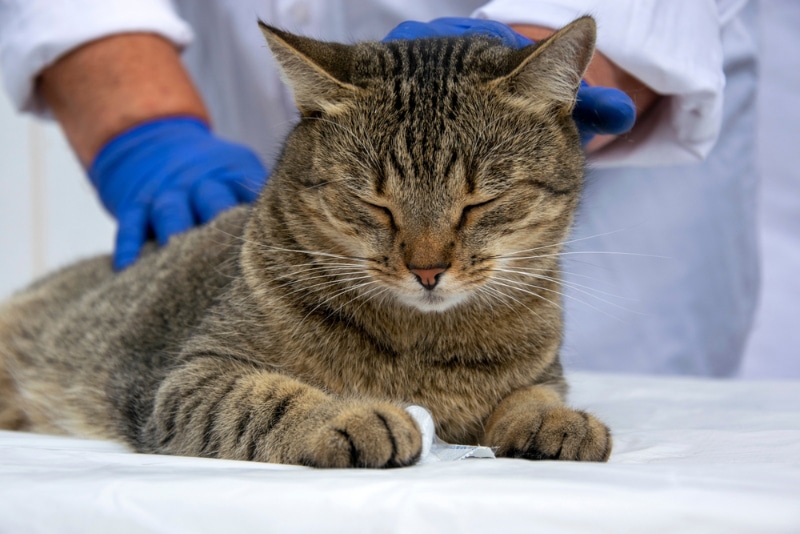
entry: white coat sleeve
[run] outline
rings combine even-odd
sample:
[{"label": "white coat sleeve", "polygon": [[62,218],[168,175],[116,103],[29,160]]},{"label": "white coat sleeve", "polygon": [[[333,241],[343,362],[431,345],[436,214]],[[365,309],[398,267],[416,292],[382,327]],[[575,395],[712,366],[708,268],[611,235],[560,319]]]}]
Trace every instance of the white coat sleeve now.
[{"label": "white coat sleeve", "polygon": [[192,39],[191,28],[177,16],[169,0],[0,0],[0,65],[3,81],[13,103],[19,110],[45,114],[47,107],[35,91],[35,80],[39,73],[61,56],[85,43],[113,34],[131,32],[146,32],[158,34],[170,40],[180,47],[187,45]]},{"label": "white coat sleeve", "polygon": [[591,158],[592,166],[653,166],[683,163],[701,160],[708,154],[718,137],[722,121],[722,95],[725,83],[720,33],[722,25],[746,2],[733,0],[613,0],[494,0],[479,9],[473,16],[514,24],[518,23],[560,28],[579,16],[589,14],[595,17],[598,25],[597,48],[613,62],[665,97],[635,126],[635,134],[622,138]]}]

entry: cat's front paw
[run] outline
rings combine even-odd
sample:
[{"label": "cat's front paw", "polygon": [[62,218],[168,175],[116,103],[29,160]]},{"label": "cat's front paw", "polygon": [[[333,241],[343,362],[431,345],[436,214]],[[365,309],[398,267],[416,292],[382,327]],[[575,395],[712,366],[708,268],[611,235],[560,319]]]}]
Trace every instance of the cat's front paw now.
[{"label": "cat's front paw", "polygon": [[496,456],[537,460],[607,461],[610,454],[612,445],[609,429],[595,417],[587,413],[570,409],[562,406],[551,406],[532,410],[522,410],[508,414],[487,429],[486,437],[488,444],[497,447]]},{"label": "cat's front paw", "polygon": [[411,416],[403,409],[388,403],[372,403],[362,402],[348,406],[318,429],[311,438],[309,450],[303,459],[303,463],[308,466],[342,468],[349,467],[372,468],[385,468],[409,466],[419,461],[422,449],[422,439],[420,430]]}]

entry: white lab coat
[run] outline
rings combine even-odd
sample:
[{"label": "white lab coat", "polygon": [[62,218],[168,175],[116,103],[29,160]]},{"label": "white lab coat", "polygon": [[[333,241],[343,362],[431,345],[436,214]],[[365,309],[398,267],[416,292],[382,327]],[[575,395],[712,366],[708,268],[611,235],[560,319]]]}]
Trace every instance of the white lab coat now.
[{"label": "white lab coat", "polygon": [[297,114],[255,24],[256,17],[295,32],[330,40],[379,39],[401,20],[471,15],[503,21],[557,27],[589,12],[598,19],[598,49],[665,97],[632,135],[592,159],[586,191],[569,252],[564,258],[566,333],[563,358],[567,368],[731,376],[739,366],[757,300],[757,252],[755,234],[756,173],[753,162],[755,51],[746,0],[497,0],[487,3],[481,0],[387,0],[366,2],[362,0],[174,0],[1,0],[0,5],[0,64],[7,89],[17,108],[46,114],[46,107],[33,91],[35,75],[57,58],[84,42],[118,32],[153,31],[185,48],[185,62],[205,98],[218,133],[252,146],[270,166]]}]

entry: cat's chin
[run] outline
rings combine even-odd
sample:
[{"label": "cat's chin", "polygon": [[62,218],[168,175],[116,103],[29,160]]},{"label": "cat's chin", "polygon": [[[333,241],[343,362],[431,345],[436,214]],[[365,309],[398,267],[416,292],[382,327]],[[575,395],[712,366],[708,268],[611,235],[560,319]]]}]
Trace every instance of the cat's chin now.
[{"label": "cat's chin", "polygon": [[466,300],[467,295],[463,294],[447,295],[442,295],[438,293],[428,292],[423,293],[425,294],[413,296],[405,295],[399,297],[399,300],[405,304],[425,313],[438,312],[443,312],[456,306]]}]

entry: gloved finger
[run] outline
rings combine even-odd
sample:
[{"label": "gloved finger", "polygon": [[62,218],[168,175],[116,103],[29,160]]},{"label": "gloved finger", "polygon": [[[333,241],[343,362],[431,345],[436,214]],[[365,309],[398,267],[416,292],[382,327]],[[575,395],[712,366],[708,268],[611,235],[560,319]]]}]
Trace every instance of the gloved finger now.
[{"label": "gloved finger", "polygon": [[213,181],[226,184],[234,193],[239,202],[251,202],[258,196],[266,180],[268,173],[258,156],[247,146],[228,142],[219,142],[216,147],[224,156],[225,164],[217,166],[211,177]]},{"label": "gloved finger", "polygon": [[435,37],[445,35],[440,33],[436,27],[429,24],[417,21],[404,21],[397,26],[387,34],[382,41],[387,42],[395,40],[413,39],[429,37]]},{"label": "gloved finger", "polygon": [[476,19],[457,17],[444,17],[432,21],[428,24],[438,27],[439,35],[486,35],[498,38],[507,46],[515,48],[521,48],[533,44],[533,41],[523,36],[516,32],[507,25],[493,20]]},{"label": "gloved finger", "polygon": [[189,202],[188,192],[181,190],[168,190],[158,195],[152,202],[149,215],[150,221],[160,245],[166,244],[171,236],[188,230],[196,225],[194,215]]},{"label": "gloved finger", "polygon": [[136,207],[118,215],[118,227],[114,253],[112,259],[113,268],[117,271],[123,270],[135,262],[139,255],[147,237],[147,216],[146,209],[142,207]]},{"label": "gloved finger", "polygon": [[413,39],[429,37],[435,37],[469,35],[479,34],[492,36],[498,38],[507,46],[518,48],[533,44],[531,40],[517,33],[508,26],[500,22],[488,20],[457,17],[443,17],[427,23],[415,21],[405,21],[393,29],[383,40],[384,42],[401,39]]},{"label": "gloved finger", "polygon": [[578,98],[573,113],[573,117],[582,133],[619,135],[627,132],[633,127],[636,117],[636,109],[632,100],[622,91],[615,88],[582,86],[578,93]]},{"label": "gloved finger", "polygon": [[191,195],[192,206],[196,215],[203,224],[211,220],[220,213],[237,205],[239,202],[236,196],[227,183],[213,179],[206,179],[201,181],[192,188]]}]

